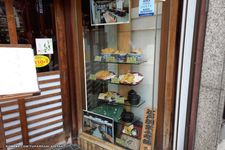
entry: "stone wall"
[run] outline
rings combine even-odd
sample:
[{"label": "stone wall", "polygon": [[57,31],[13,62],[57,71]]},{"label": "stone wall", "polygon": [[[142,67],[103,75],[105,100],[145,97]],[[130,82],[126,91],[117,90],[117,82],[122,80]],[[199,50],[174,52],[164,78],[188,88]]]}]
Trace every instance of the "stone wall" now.
[{"label": "stone wall", "polygon": [[209,0],[209,8],[208,12],[206,33],[205,42],[201,80],[200,90],[199,97],[199,102],[197,118],[197,122],[195,142],[195,150],[216,150],[219,140],[220,132],[222,121],[222,117],[225,98],[225,63],[225,0]]}]

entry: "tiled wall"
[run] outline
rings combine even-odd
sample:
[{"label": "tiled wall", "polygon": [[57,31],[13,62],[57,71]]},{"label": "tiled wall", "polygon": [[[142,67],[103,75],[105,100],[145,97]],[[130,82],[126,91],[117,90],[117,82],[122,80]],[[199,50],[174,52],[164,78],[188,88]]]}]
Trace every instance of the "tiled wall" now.
[{"label": "tiled wall", "polygon": [[221,128],[224,105],[225,97],[225,40],[225,0],[209,0],[209,7],[208,12],[206,33],[205,42],[202,71],[201,78],[201,82],[199,98],[199,103],[197,119],[197,123],[195,145],[195,150],[216,150],[217,146],[220,141],[220,132]]}]

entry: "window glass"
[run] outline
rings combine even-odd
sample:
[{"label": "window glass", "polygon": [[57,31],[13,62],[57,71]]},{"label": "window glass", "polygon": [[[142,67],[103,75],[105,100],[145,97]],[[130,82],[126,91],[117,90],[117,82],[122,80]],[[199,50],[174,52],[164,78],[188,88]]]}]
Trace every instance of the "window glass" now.
[{"label": "window glass", "polygon": [[4,2],[3,0],[0,0],[0,44],[9,44],[10,40],[9,42],[10,38],[9,40],[9,34],[7,24],[6,12]]},{"label": "window glass", "polygon": [[55,19],[54,17],[53,0],[28,0],[24,1],[18,0],[14,0],[14,13],[16,24],[18,39],[18,43],[21,44],[31,44],[34,51],[35,55],[41,55],[45,56],[49,58],[50,62],[47,66],[41,67],[39,67],[43,65],[40,65],[37,69],[38,72],[43,72],[57,70],[59,69],[58,62],[58,52],[56,38]]}]

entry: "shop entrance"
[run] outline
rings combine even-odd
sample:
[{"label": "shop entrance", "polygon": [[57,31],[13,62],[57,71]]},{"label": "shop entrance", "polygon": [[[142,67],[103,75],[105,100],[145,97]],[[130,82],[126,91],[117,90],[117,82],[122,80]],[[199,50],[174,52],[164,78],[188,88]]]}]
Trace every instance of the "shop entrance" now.
[{"label": "shop entrance", "polygon": [[[20,99],[13,99],[5,101],[1,101],[0,106],[0,114],[1,137],[1,147],[5,149],[5,145],[52,145],[61,142],[69,141],[70,135],[70,118],[69,91],[67,67],[67,55],[64,18],[64,2],[60,0],[0,0],[0,42],[1,46],[14,46],[19,47],[28,44],[32,46],[35,56],[38,75],[38,80],[41,91],[39,95]],[[48,59],[49,63],[41,63],[44,61],[38,61],[39,58],[43,58]]]}]

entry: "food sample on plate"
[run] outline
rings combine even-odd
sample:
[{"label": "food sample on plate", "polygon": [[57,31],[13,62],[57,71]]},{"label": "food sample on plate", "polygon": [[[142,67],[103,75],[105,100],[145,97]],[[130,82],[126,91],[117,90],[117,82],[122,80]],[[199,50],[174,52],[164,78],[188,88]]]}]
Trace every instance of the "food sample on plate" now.
[{"label": "food sample on plate", "polygon": [[106,48],[101,50],[101,54],[113,54],[116,50],[112,48]]},{"label": "food sample on plate", "polygon": [[101,71],[100,71],[95,74],[96,78],[96,79],[101,80],[107,80],[113,78],[115,76],[114,73],[104,70],[103,70]]},{"label": "food sample on plate", "polygon": [[117,102],[117,100],[123,98],[125,101],[125,97],[121,96],[119,93],[111,91],[109,91],[105,93],[100,93],[98,97],[99,100],[104,100],[110,102]]},{"label": "food sample on plate", "polygon": [[136,84],[141,81],[144,77],[138,73],[126,73],[128,74],[124,74],[119,76],[120,82],[120,83],[125,84]]}]

